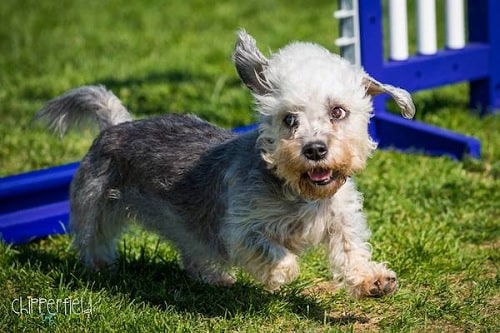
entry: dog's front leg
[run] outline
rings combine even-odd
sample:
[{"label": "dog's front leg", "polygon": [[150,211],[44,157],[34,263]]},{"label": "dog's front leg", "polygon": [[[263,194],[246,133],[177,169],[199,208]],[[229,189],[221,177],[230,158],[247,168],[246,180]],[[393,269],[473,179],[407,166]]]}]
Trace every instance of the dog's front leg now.
[{"label": "dog's front leg", "polygon": [[232,244],[230,252],[234,262],[252,275],[255,279],[264,284],[265,288],[272,291],[294,280],[299,274],[300,270],[297,261],[297,256],[284,247],[267,238],[260,233],[254,232],[239,239],[240,241]]},{"label": "dog's front leg", "polygon": [[391,294],[395,292],[397,288],[396,274],[383,263],[371,261],[371,250],[370,246],[367,242],[370,234],[366,224],[364,214],[358,209],[352,212],[342,212],[336,215],[333,223],[330,227],[327,238],[327,247],[329,258],[333,273],[334,279],[343,283],[348,290],[357,298],[366,297],[379,297]]}]

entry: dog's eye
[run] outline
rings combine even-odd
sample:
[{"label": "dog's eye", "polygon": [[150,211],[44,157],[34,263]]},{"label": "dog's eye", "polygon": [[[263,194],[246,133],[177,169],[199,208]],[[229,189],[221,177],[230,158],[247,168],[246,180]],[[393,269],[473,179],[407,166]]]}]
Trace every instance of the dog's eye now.
[{"label": "dog's eye", "polygon": [[340,120],[346,117],[348,113],[342,108],[338,106],[330,108],[329,112],[330,120],[333,121]]},{"label": "dog's eye", "polygon": [[284,122],[287,127],[292,128],[298,126],[298,121],[297,116],[298,115],[289,113],[289,114],[286,115],[284,119]]}]

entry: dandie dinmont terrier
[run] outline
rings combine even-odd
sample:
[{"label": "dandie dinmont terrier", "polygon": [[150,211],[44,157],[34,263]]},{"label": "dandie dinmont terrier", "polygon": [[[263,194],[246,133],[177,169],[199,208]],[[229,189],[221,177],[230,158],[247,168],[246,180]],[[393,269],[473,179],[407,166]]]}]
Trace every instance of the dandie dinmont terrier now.
[{"label": "dandie dinmont terrier", "polygon": [[101,86],[85,86],[70,91],[48,102],[36,116],[46,120],[51,129],[63,135],[71,125],[87,118],[97,119],[101,130],[81,164],[71,184],[70,227],[75,237],[75,244],[84,263],[98,270],[114,263],[117,258],[117,240],[129,220],[134,220],[174,243],[180,253],[183,267],[191,277],[215,285],[230,286],[236,281],[231,267],[241,267],[271,291],[295,279],[299,273],[297,257],[306,247],[324,244],[334,280],[343,283],[356,297],[371,296],[377,297],[393,293],[397,287],[396,274],[383,263],[372,261],[368,229],[362,209],[362,195],[357,191],[351,176],[362,169],[376,147],[368,132],[368,123],[373,113],[372,96],[383,92],[391,95],[400,107],[404,116],[410,118],[414,113],[414,104],[406,91],[376,81],[361,69],[322,47],[311,43],[292,43],[267,58],[259,51],[253,38],[244,31],[239,31],[233,57],[240,78],[252,92],[260,119],[258,129],[242,135],[217,127],[194,116],[169,114],[160,117],[133,121],[132,117],[114,94]]}]

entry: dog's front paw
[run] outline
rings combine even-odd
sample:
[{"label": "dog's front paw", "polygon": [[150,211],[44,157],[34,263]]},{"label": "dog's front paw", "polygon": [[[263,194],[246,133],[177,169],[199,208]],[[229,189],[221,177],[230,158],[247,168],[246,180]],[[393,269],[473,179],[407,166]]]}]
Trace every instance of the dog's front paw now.
[{"label": "dog's front paw", "polygon": [[380,297],[393,294],[397,289],[398,286],[396,273],[388,269],[383,263],[374,263],[372,262],[367,270],[363,270],[362,272],[358,272],[359,275],[354,278],[356,282],[350,286],[350,288],[354,296],[358,298],[369,297]]},{"label": "dog's front paw", "polygon": [[288,283],[296,279],[300,272],[300,269],[295,255],[288,253],[282,260],[269,271],[264,281],[263,281],[265,286],[267,290],[273,291],[277,289],[283,285]]}]

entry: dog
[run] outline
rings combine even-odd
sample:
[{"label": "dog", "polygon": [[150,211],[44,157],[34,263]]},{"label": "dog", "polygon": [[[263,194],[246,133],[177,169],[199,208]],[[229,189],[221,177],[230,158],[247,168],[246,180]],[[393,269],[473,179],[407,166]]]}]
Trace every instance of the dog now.
[{"label": "dog", "polygon": [[103,86],[86,86],[74,89],[48,102],[36,115],[54,132],[64,135],[69,128],[85,120],[97,119],[101,130],[80,165],[71,183],[70,196],[70,229],[74,235],[74,243],[84,263],[97,270],[107,268],[117,260],[117,240],[128,221],[133,220],[175,244],[183,267],[190,277],[216,286],[232,286],[236,281],[234,268],[242,268],[267,289],[273,291],[297,278],[299,274],[298,256],[309,246],[325,245],[333,280],[346,288],[356,297],[378,297],[395,293],[398,284],[395,273],[384,264],[371,260],[370,235],[362,208],[362,195],[357,191],[352,176],[363,169],[377,145],[368,134],[368,123],[373,113],[372,96],[385,92],[393,97],[405,117],[412,118],[415,110],[410,94],[405,90],[378,82],[363,70],[315,43],[293,42],[267,58],[259,50],[252,36],[240,29],[232,58],[240,78],[253,94],[259,119],[258,129],[239,135],[206,122],[193,115],[168,115],[135,121],[117,97]]}]

